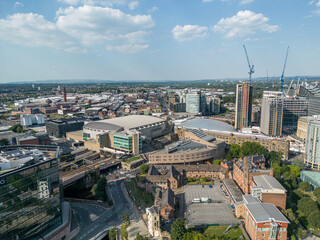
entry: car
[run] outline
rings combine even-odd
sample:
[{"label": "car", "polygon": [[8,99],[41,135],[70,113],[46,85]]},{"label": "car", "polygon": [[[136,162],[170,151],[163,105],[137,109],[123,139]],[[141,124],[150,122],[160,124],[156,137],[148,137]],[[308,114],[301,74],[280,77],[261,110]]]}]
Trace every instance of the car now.
[{"label": "car", "polygon": [[213,188],[213,186],[211,185],[209,185],[209,188]]}]

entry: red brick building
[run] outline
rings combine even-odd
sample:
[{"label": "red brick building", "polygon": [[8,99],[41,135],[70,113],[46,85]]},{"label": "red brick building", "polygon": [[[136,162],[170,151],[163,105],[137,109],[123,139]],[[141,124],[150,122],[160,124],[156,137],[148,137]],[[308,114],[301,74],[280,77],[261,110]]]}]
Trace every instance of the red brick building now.
[{"label": "red brick building", "polygon": [[271,239],[282,240],[287,240],[287,231],[289,222],[284,216],[273,204],[258,202],[252,202],[250,203],[244,204],[245,208],[244,212],[245,226],[247,232],[252,239],[257,240],[267,240]]},{"label": "red brick building", "polygon": [[245,156],[243,160],[236,160],[233,165],[233,179],[241,189],[245,195],[250,193],[250,187],[255,185],[253,181],[253,176],[268,175],[273,176],[273,170],[264,168],[264,164],[259,164],[260,161],[256,161],[255,158],[258,159],[258,157],[252,156],[250,157],[246,157]]}]

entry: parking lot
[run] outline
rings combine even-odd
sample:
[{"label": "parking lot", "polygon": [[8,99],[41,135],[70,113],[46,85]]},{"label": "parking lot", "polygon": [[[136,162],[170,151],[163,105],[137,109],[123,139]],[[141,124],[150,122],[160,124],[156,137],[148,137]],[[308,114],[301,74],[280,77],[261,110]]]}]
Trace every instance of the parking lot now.
[{"label": "parking lot", "polygon": [[[216,180],[215,183],[210,189],[208,185],[188,185],[184,186],[185,203],[187,216],[187,226],[195,226],[213,224],[226,225],[235,224],[239,224],[233,213],[230,204],[225,197],[220,187],[221,184]],[[212,203],[193,203],[192,200],[196,198],[200,198],[202,197],[206,197],[210,199]]]}]

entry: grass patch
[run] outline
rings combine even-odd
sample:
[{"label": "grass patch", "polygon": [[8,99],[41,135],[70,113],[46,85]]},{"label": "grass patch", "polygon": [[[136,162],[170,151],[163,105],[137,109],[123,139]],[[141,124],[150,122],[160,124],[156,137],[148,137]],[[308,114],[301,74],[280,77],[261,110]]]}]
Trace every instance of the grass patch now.
[{"label": "grass patch", "polygon": [[135,179],[128,182],[125,182],[127,188],[130,196],[132,198],[134,198],[134,200],[137,206],[140,206],[144,208],[152,206],[154,202],[154,197],[152,194],[146,193],[145,189],[139,188]]},{"label": "grass patch", "polygon": [[242,239],[239,237],[244,235],[243,234],[239,226],[233,226],[229,229],[227,233],[224,233],[228,226],[209,226],[205,227],[199,227],[191,228],[190,231],[198,231],[211,238],[226,239],[235,240]]},{"label": "grass patch", "polygon": [[137,156],[136,156],[132,158],[124,160],[123,161],[127,163],[128,163],[141,159],[141,156],[139,155]]}]

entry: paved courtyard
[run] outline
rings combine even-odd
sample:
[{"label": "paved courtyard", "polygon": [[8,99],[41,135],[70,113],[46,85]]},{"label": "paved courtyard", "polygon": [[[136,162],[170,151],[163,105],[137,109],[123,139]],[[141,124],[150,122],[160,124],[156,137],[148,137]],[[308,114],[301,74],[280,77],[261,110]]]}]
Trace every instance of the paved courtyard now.
[{"label": "paved courtyard", "polygon": [[[188,185],[184,186],[185,202],[187,217],[187,222],[188,226],[194,226],[214,224],[224,225],[239,224],[233,213],[230,204],[224,195],[220,187],[221,184],[216,180],[215,183],[210,189],[208,185],[192,185]],[[202,197],[208,197],[211,201],[211,203],[192,203],[193,198],[200,198]]]}]

